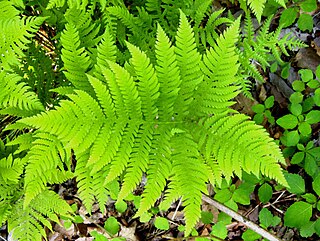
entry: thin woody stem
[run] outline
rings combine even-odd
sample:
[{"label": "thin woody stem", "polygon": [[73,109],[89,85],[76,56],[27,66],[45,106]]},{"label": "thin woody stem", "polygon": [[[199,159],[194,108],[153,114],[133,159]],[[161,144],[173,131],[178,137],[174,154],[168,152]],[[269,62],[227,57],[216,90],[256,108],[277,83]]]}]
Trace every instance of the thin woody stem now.
[{"label": "thin woody stem", "polygon": [[245,225],[250,229],[262,236],[262,237],[267,239],[271,241],[282,241],[264,229],[252,222],[248,220],[241,215],[227,207],[220,203],[216,201],[205,195],[203,195],[202,200],[211,205],[215,207],[221,211],[225,213],[231,217],[239,222],[243,223]]}]

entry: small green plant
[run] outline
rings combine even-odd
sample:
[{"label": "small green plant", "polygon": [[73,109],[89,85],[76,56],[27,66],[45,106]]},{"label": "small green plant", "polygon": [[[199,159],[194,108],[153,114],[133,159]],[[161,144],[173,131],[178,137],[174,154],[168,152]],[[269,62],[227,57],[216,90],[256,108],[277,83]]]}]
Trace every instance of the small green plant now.
[{"label": "small green plant", "polygon": [[[284,173],[289,186],[288,191],[297,195],[298,201],[292,204],[285,213],[284,218],[284,223],[286,226],[299,229],[301,237],[310,237],[315,233],[320,234],[320,219],[314,219],[313,214],[315,210],[320,210],[319,190],[320,180],[320,147],[315,147],[314,143],[311,139],[312,129],[312,125],[320,123],[320,111],[316,108],[318,91],[320,86],[319,81],[315,79],[312,71],[308,69],[303,69],[299,71],[302,80],[297,80],[292,83],[292,87],[295,91],[290,97],[290,101],[289,110],[291,113],[279,118],[276,123],[285,129],[284,134],[280,139],[282,144],[287,147],[284,150],[285,156],[291,156],[290,165],[300,165],[312,179],[312,188],[314,189],[307,192],[304,178],[298,174]],[[320,70],[318,66],[315,77],[319,78]]]},{"label": "small green plant", "polygon": [[302,0],[304,1],[297,0],[293,0],[293,4],[282,12],[280,17],[279,24],[284,28],[288,27],[295,23],[297,19],[297,24],[298,26],[301,31],[312,31],[314,25],[313,23],[313,19],[310,13],[311,12],[315,11],[317,8],[317,0]]},{"label": "small green plant", "polygon": [[298,201],[292,204],[286,211],[284,217],[284,223],[287,227],[298,228],[301,236],[306,238],[311,236],[315,233],[320,236],[320,220],[318,217],[317,219],[313,218],[313,213],[320,210],[320,198],[319,200],[320,192],[319,188],[320,184],[320,174],[315,178],[312,183],[313,191],[306,193],[305,181],[300,175],[296,174],[286,174],[286,178],[290,187],[288,190],[298,196]]},{"label": "small green plant", "polygon": [[[320,122],[320,111],[315,108],[315,99],[318,98],[317,94],[307,95],[306,92],[317,93],[320,85],[318,80],[314,79],[314,76],[311,70],[303,69],[299,71],[302,80],[295,80],[292,85],[295,92],[290,97],[290,102],[289,109],[291,113],[282,117],[277,120],[277,124],[285,129],[283,136],[280,139],[282,144],[286,146],[285,152],[289,155],[293,155],[291,162],[293,164],[299,164],[303,165],[306,171],[310,176],[315,177],[319,171],[319,148],[314,146],[313,142],[310,139],[312,131],[312,125]],[[318,66],[317,73],[317,78],[320,72]],[[298,153],[294,151],[298,149]]]},{"label": "small green plant", "polygon": [[272,113],[270,109],[274,106],[274,96],[269,96],[264,102],[264,104],[259,104],[252,106],[252,110],[256,113],[254,116],[253,120],[258,124],[260,124],[264,125],[266,121],[273,125],[275,124],[275,119],[272,115]]}]

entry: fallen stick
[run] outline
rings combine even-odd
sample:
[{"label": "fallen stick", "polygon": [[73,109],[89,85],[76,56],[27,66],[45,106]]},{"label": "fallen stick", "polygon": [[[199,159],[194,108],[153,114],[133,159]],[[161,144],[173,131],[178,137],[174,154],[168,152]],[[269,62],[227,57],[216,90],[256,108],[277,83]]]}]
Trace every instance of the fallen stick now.
[{"label": "fallen stick", "polygon": [[252,222],[248,220],[241,215],[227,207],[220,203],[216,201],[205,195],[203,195],[202,200],[211,205],[215,207],[221,211],[225,213],[234,219],[242,223],[248,227],[250,229],[262,236],[262,237],[267,239],[271,241],[282,241],[264,229]]}]

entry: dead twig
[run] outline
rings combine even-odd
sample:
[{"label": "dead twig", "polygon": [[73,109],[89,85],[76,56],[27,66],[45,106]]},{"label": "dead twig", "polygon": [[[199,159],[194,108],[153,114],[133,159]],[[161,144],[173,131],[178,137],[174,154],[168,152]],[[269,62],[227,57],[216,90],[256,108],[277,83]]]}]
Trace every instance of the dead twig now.
[{"label": "dead twig", "polygon": [[279,239],[270,233],[254,223],[248,220],[241,215],[227,207],[220,203],[216,201],[205,195],[203,195],[202,200],[215,207],[221,211],[225,213],[231,217],[239,222],[243,223],[245,225],[250,229],[257,233],[263,237],[271,241],[280,241],[280,239]]}]

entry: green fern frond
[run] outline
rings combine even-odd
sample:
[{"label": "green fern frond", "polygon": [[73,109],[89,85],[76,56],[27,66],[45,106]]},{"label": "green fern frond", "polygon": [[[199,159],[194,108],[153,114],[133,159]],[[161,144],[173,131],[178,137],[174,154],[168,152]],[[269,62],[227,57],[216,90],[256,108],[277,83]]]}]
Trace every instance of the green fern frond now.
[{"label": "green fern frond", "polygon": [[[19,58],[25,56],[24,50],[28,49],[28,44],[32,41],[30,40],[33,36],[38,30],[40,26],[46,18],[40,17],[23,17],[20,19],[19,17],[9,18],[0,18],[0,29],[1,33],[0,42],[0,55],[1,65],[6,69],[10,69],[9,65],[19,64]],[[1,1],[2,5],[5,1]],[[13,28],[17,31],[12,31]],[[11,12],[10,15],[14,15]]]},{"label": "green fern frond", "polygon": [[169,39],[160,25],[158,25],[157,38],[155,49],[157,62],[156,71],[160,86],[158,90],[162,93],[159,98],[159,102],[162,105],[158,105],[159,115],[160,121],[173,117],[174,113],[174,105],[180,89],[181,80],[180,76],[180,72],[173,47]]},{"label": "green fern frond", "polygon": [[11,2],[13,1],[1,1],[0,4],[0,13],[1,19],[10,19],[14,18],[18,16],[20,12],[17,8],[15,8],[13,3]]},{"label": "green fern frond", "polygon": [[117,49],[114,43],[114,41],[113,37],[110,32],[109,27],[107,27],[103,35],[100,43],[97,48],[97,63],[95,66],[95,74],[102,82],[104,79],[103,75],[102,77],[102,72],[101,68],[105,68],[109,64],[107,62],[108,60],[114,62],[116,61],[116,57]]},{"label": "green fern frond", "polygon": [[27,241],[32,240],[41,240],[42,237],[46,237],[46,233],[43,227],[44,226],[51,230],[52,230],[51,223],[46,219],[48,218],[58,223],[59,223],[58,215],[62,215],[68,217],[73,212],[69,205],[63,200],[55,193],[53,191],[45,190],[38,195],[29,206],[27,209],[23,209],[22,199],[15,204],[10,217],[8,221],[8,231],[12,233],[15,240]]},{"label": "green fern frond", "polygon": [[180,12],[181,17],[179,26],[176,37],[176,46],[175,51],[177,56],[177,60],[180,71],[181,81],[179,93],[175,107],[176,109],[180,110],[181,118],[185,117],[188,113],[188,109],[191,104],[193,100],[194,89],[202,82],[203,78],[201,72],[200,65],[201,57],[197,50],[193,31],[189,24],[187,19],[184,13]]},{"label": "green fern frond", "polygon": [[12,184],[16,184],[19,182],[20,176],[23,172],[23,161],[22,161],[18,158],[13,158],[13,156],[11,155],[6,158],[1,159],[0,162],[0,173],[1,185],[5,185],[5,184],[9,185]]},{"label": "green fern frond", "polygon": [[231,106],[234,102],[231,101],[238,93],[237,79],[235,75],[238,71],[239,64],[238,63],[238,57],[235,51],[235,43],[237,42],[239,25],[240,25],[240,19],[239,19],[221,35],[217,42],[203,57],[203,61],[202,70],[205,76],[203,81],[195,92],[196,94],[194,108],[198,110],[198,113],[208,114],[217,113],[225,111],[227,107]]},{"label": "green fern frond", "polygon": [[217,29],[219,25],[220,25],[224,24],[229,25],[233,23],[233,21],[225,17],[221,17],[220,15],[225,11],[225,9],[221,9],[221,10],[214,11],[214,12],[210,14],[208,19],[206,23],[204,24],[200,22],[198,22],[200,23],[195,25],[194,29],[196,38],[196,42],[200,49],[202,53],[206,50],[208,45],[210,46],[214,46],[216,44],[216,40],[219,36],[220,35]]},{"label": "green fern frond", "polygon": [[142,112],[146,121],[150,121],[155,120],[158,113],[158,110],[156,106],[156,102],[159,96],[159,85],[157,77],[154,68],[146,54],[141,52],[138,48],[134,46],[129,43],[126,43],[132,56],[131,61],[138,79],[139,79],[138,87],[138,91],[140,95],[141,102],[146,104],[141,106]]},{"label": "green fern frond", "polygon": [[61,35],[61,42],[63,46],[61,58],[64,63],[64,67],[66,71],[64,73],[68,80],[78,89],[90,91],[91,86],[87,79],[86,74],[91,64],[91,61],[84,47],[81,47],[79,32],[77,31],[76,26],[70,23],[67,23],[64,30]]},{"label": "green fern frond", "polygon": [[[149,156],[149,165],[147,169],[147,182],[142,197],[140,204],[139,210],[137,211],[136,216],[140,216],[152,207],[156,201],[160,196],[166,185],[172,170],[170,141],[172,136],[170,127],[164,125],[157,127],[153,136],[152,145]],[[179,197],[179,193],[177,197]]]},{"label": "green fern frond", "polygon": [[27,164],[25,176],[25,192],[24,207],[28,206],[33,199],[41,192],[46,189],[47,184],[62,183],[67,180],[73,177],[73,174],[69,171],[64,168],[66,167],[70,168],[70,154],[63,148],[61,143],[55,136],[43,133],[39,133],[35,135],[36,139],[33,144],[27,156]]},{"label": "green fern frond", "polygon": [[197,145],[194,141],[192,137],[187,133],[186,134],[176,134],[172,139],[172,145],[173,149],[172,154],[172,174],[175,176],[172,178],[172,182],[176,182],[180,192],[182,195],[183,205],[185,206],[184,210],[184,214],[186,219],[186,234],[189,234],[201,216],[201,212],[199,208],[201,204],[202,197],[202,193],[207,193],[206,182],[208,178],[208,174],[207,169],[205,165],[201,160]]},{"label": "green fern frond", "polygon": [[95,52],[96,47],[102,37],[98,36],[100,29],[100,25],[98,24],[92,20],[93,10],[90,4],[87,8],[69,8],[64,15],[68,23],[74,25],[78,31],[79,33],[80,47],[84,47],[88,50],[89,50],[91,54],[94,54]]},{"label": "green fern frond", "polygon": [[[283,162],[283,158],[277,146],[262,128],[249,121],[244,115],[237,114],[231,115],[232,99],[239,93],[239,82],[238,78],[239,60],[235,45],[239,36],[239,19],[215,40],[216,44],[202,57],[197,50],[194,33],[185,15],[181,12],[180,25],[177,33],[175,47],[159,25],[158,29],[155,55],[156,61],[152,62],[144,50],[127,43],[132,59],[123,67],[115,62],[113,44],[101,42],[100,56],[92,69],[97,70],[96,77],[86,73],[87,69],[81,72],[91,86],[92,93],[82,90],[74,90],[72,94],[67,95],[68,100],[62,100],[54,109],[17,121],[38,129],[39,134],[44,132],[47,138],[43,143],[53,143],[52,134],[65,150],[73,150],[77,161],[75,173],[79,195],[88,211],[96,200],[102,210],[114,184],[122,177],[123,183],[117,198],[118,202],[125,198],[139,183],[146,172],[147,181],[137,215],[143,214],[154,204],[168,184],[162,207],[168,207],[171,201],[182,198],[186,220],[186,235],[189,235],[193,227],[199,219],[202,194],[207,192],[206,183],[209,179],[212,184],[220,185],[223,177],[228,179],[235,174],[241,177],[242,171],[252,172],[256,175],[263,174],[275,179],[282,184],[286,184],[278,162]],[[79,45],[77,40],[75,52],[77,56]],[[74,25],[71,30],[78,39]],[[104,41],[112,40],[107,33]],[[105,61],[103,56],[113,56]],[[55,153],[61,152],[59,148]]]},{"label": "green fern frond", "polygon": [[275,172],[271,175],[268,165],[273,168],[280,163],[285,164],[284,159],[276,144],[260,126],[256,125],[252,121],[248,121],[248,117],[241,114],[235,114],[237,115],[220,117],[218,116],[209,118],[205,124],[205,127],[210,129],[215,141],[207,148],[217,161],[226,179],[228,179],[233,176],[233,171],[237,176],[241,176],[241,169],[247,172],[251,172],[259,177],[260,173],[271,178],[275,178],[279,183],[286,186],[287,183],[283,175],[275,176],[280,173]]},{"label": "green fern frond", "polygon": [[[78,155],[77,156],[77,163],[75,171],[75,174],[77,182],[78,192],[80,197],[88,212],[91,213],[91,209],[94,202],[94,182],[93,178],[90,174],[91,169],[86,167],[89,156],[89,152],[85,152]],[[98,187],[100,187],[102,183],[100,183]]]},{"label": "green fern frond", "polygon": [[138,93],[138,90],[132,77],[129,72],[117,64],[109,61],[108,63],[115,76],[116,83],[119,89],[122,96],[124,107],[126,111],[127,115],[126,116],[132,119],[140,119],[142,115],[141,108],[141,99]]},{"label": "green fern frond", "polygon": [[261,21],[261,18],[265,4],[267,0],[248,0],[248,4],[252,11],[256,16],[259,22]]},{"label": "green fern frond", "polygon": [[30,87],[23,83],[21,77],[15,74],[8,74],[4,71],[0,73],[0,87],[1,91],[0,96],[0,109],[2,109],[0,112],[2,114],[10,114],[18,116],[23,116],[23,117],[32,115],[44,110],[44,108],[34,92],[30,91]]}]

